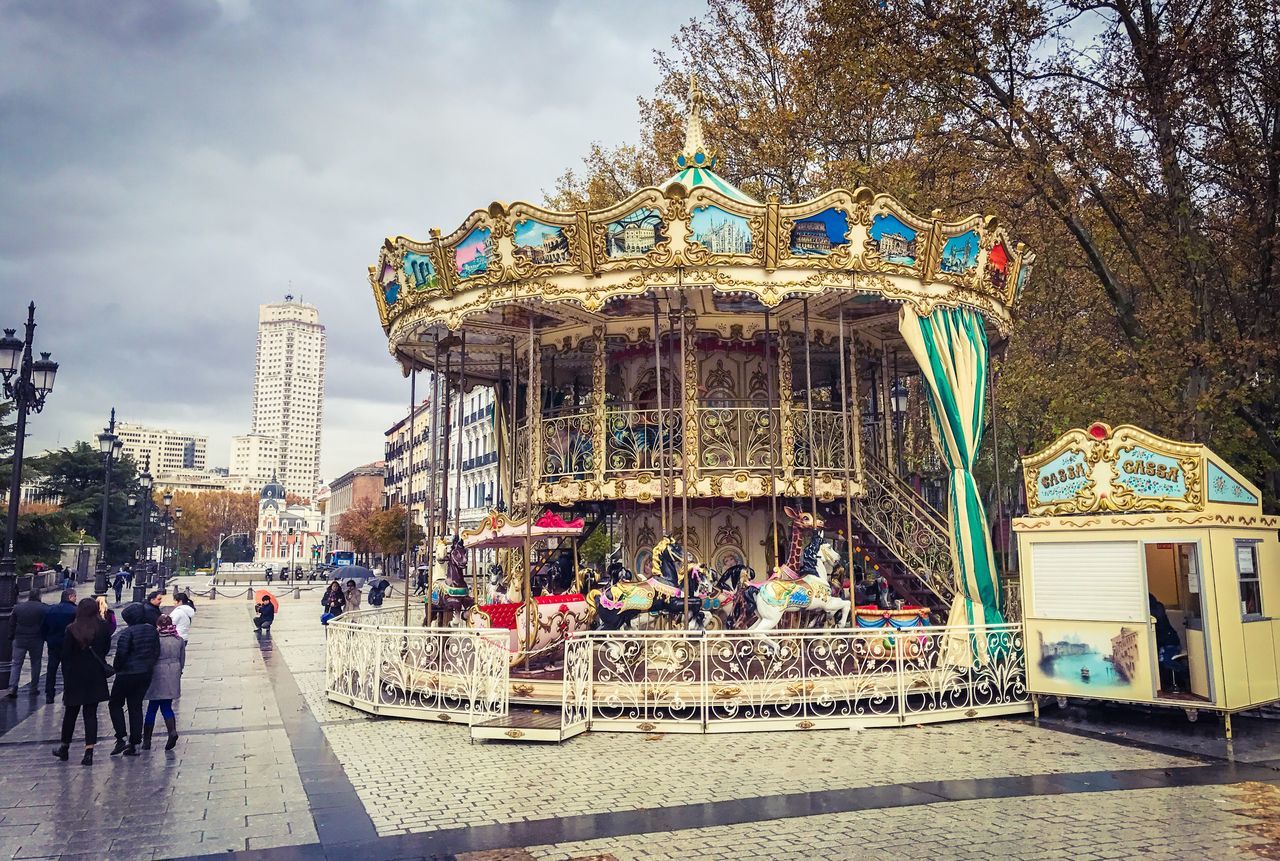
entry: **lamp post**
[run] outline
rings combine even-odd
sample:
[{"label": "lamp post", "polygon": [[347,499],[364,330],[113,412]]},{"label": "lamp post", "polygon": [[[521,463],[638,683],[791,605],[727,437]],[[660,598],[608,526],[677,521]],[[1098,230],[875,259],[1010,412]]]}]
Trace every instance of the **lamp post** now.
[{"label": "lamp post", "polygon": [[154,505],[151,494],[153,480],[148,467],[138,478],[139,485],[142,490],[140,520],[140,540],[141,570],[136,561],[133,576],[133,602],[140,603],[145,602],[148,570],[150,562],[150,555],[148,545],[147,528],[151,518],[152,509]]},{"label": "lamp post", "polygon": [[169,547],[169,536],[173,532],[171,510],[173,495],[171,491],[166,491],[162,498],[164,511],[160,521],[163,539],[162,550],[157,571],[157,579],[156,586],[162,592],[165,588],[167,570],[166,563]]},{"label": "lamp post", "polygon": [[[24,339],[15,338],[16,329],[5,329],[5,336],[0,341],[0,374],[3,378],[3,395],[12,400],[16,413],[15,437],[12,470],[9,492],[4,551],[0,559],[0,630],[7,631],[17,596],[15,547],[27,416],[29,412],[41,413],[47,396],[53,389],[58,364],[50,360],[50,353],[42,353],[40,359],[32,361],[32,348],[35,324],[35,305],[33,301],[29,306]],[[0,676],[9,671],[12,658],[12,642],[7,635],[0,638]]]},{"label": "lamp post", "polygon": [[180,573],[181,557],[180,532],[178,529],[178,521],[180,521],[183,515],[183,510],[181,506],[174,507],[174,520],[173,527],[175,545],[173,570],[175,576]]},{"label": "lamp post", "polygon": [[282,578],[286,583],[293,576],[294,570],[294,555],[297,539],[295,527],[291,526],[288,529],[289,557],[289,568],[287,574]]},{"label": "lamp post", "polygon": [[904,470],[903,460],[904,452],[904,443],[902,438],[904,433],[903,426],[908,404],[908,390],[903,384],[900,378],[896,378],[890,394],[894,421],[894,432],[896,444],[897,466],[898,473],[901,477]]},{"label": "lamp post", "polygon": [[116,419],[115,407],[112,407],[109,424],[97,438],[104,463],[104,478],[101,522],[99,540],[98,562],[95,572],[94,596],[105,596],[107,589],[107,579],[109,566],[107,560],[107,537],[111,483],[113,467],[122,450],[122,442],[115,433]]}]

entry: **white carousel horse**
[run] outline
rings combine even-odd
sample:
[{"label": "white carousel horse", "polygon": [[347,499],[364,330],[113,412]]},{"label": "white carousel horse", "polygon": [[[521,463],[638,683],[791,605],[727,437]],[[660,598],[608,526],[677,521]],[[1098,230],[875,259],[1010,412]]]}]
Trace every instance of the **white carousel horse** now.
[{"label": "white carousel horse", "polygon": [[815,534],[805,551],[802,571],[812,571],[798,580],[771,579],[761,586],[756,596],[757,622],[748,630],[764,632],[774,628],[787,610],[815,609],[824,611],[835,618],[838,626],[849,627],[851,608],[851,601],[834,596],[829,577],[841,558],[830,543]]}]

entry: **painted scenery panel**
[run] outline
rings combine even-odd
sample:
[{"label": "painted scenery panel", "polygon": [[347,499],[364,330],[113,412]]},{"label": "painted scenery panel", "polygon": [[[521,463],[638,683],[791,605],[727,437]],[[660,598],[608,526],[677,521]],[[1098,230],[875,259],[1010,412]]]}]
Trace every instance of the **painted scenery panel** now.
[{"label": "painted scenery panel", "polygon": [[1053,624],[1038,623],[1033,642],[1028,644],[1028,668],[1032,688],[1038,692],[1058,693],[1064,695],[1114,697],[1120,699],[1145,699],[1151,695],[1150,654],[1147,629],[1139,624],[1118,625],[1092,622],[1064,622]]},{"label": "painted scenery panel", "polygon": [[940,264],[941,271],[949,274],[962,275],[975,269],[977,265],[979,252],[979,238],[976,230],[967,232],[948,238],[943,246]]},{"label": "painted scenery panel", "polygon": [[916,262],[917,231],[911,228],[893,214],[882,214],[876,216],[869,231],[870,238],[876,243],[877,250],[881,258],[888,262],[906,266],[914,266]]},{"label": "painted scenery panel", "polygon": [[487,228],[477,227],[470,232],[454,250],[457,273],[460,278],[469,278],[487,273],[493,254],[493,247],[491,239],[491,231]]},{"label": "painted scenery panel", "polygon": [[640,208],[618,220],[608,224],[606,230],[606,250],[609,258],[619,258],[643,256],[665,239],[665,226],[659,213],[655,210]]},{"label": "painted scenery panel", "polygon": [[436,289],[438,282],[438,276],[433,262],[430,256],[414,252],[405,252],[403,260],[403,264],[409,286],[416,290]]},{"label": "painted scenery panel", "polygon": [[1008,252],[1003,242],[997,242],[992,248],[988,256],[988,269],[993,287],[997,290],[1003,291],[1007,282],[1009,262]]},{"label": "painted scenery panel", "polygon": [[790,254],[795,255],[823,255],[828,253],[835,247],[848,244],[847,236],[849,228],[847,214],[840,210],[829,208],[818,213],[797,219],[791,231],[790,244]]},{"label": "painted scenery panel", "polygon": [[716,206],[694,208],[690,223],[693,240],[714,254],[735,255],[747,255],[752,252],[753,242],[748,220],[742,216],[730,213]]},{"label": "painted scenery panel", "polygon": [[570,254],[568,239],[561,227],[549,225],[533,219],[522,219],[515,224],[513,243],[513,253],[516,258],[521,259],[533,265],[558,264],[569,262]]}]

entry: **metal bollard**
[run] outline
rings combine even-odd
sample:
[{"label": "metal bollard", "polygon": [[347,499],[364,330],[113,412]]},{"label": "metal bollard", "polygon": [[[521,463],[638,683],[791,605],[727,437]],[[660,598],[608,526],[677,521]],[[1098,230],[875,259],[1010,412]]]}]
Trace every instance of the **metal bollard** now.
[{"label": "metal bollard", "polygon": [[296,586],[295,585],[293,598],[300,599],[301,597],[301,588]]},{"label": "metal bollard", "polygon": [[209,593],[209,597],[211,601],[216,599],[217,595],[216,585],[211,585]]},{"label": "metal bollard", "polygon": [[252,602],[253,598],[253,594],[252,583],[250,585],[246,590],[246,598]]}]

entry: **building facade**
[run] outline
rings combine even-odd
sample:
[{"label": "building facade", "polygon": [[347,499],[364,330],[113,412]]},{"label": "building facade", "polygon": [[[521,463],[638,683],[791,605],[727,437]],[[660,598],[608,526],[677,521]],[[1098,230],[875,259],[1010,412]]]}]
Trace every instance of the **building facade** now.
[{"label": "building facade", "polygon": [[286,500],[287,490],[283,484],[272,481],[263,487],[260,494],[258,526],[255,537],[255,563],[275,568],[300,566],[307,570],[320,560],[325,540],[323,516],[319,510],[310,505],[287,505]]},{"label": "building facade", "polygon": [[207,465],[207,436],[149,427],[139,424],[121,421],[116,424],[116,432],[123,446],[123,455],[131,457],[139,469],[148,468],[153,473],[187,470],[204,471]]},{"label": "building facade", "polygon": [[330,483],[324,508],[326,527],[328,534],[327,551],[352,551],[356,549],[338,536],[337,531],[343,514],[367,500],[373,509],[380,509],[384,507],[385,461],[375,461],[352,470]]},{"label": "building facade", "polygon": [[461,528],[473,527],[499,500],[499,447],[496,429],[496,406],[494,389],[478,386],[461,399],[455,394],[450,400],[448,412],[448,430],[440,433],[436,449],[434,481],[429,481],[431,458],[430,433],[432,420],[430,399],[425,400],[414,410],[413,437],[410,441],[408,414],[385,432],[385,496],[387,506],[404,505],[411,511],[415,523],[425,525],[428,494],[433,493],[437,509],[445,491],[445,463],[448,462],[447,501],[449,529],[456,521]]},{"label": "building facade", "polygon": [[316,307],[287,296],[283,302],[260,305],[251,434],[233,439],[231,473],[242,476],[262,476],[270,463],[272,473],[289,491],[311,499],[318,489],[327,337]]},{"label": "building facade", "polygon": [[154,476],[153,487],[157,493],[171,492],[198,493],[230,490],[228,477],[214,472],[199,470],[173,470],[160,472]]}]

